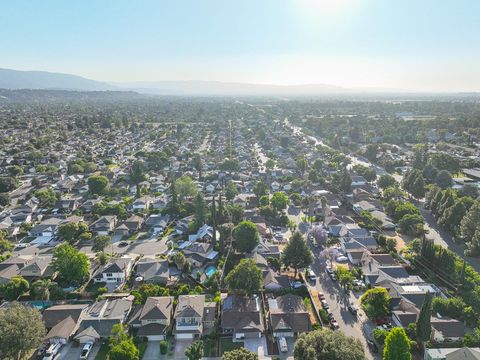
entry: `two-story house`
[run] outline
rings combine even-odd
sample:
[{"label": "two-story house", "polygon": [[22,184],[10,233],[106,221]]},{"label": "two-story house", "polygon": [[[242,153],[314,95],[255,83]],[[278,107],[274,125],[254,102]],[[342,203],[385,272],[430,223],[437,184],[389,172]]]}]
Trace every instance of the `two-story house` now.
[{"label": "two-story house", "polygon": [[122,256],[124,257],[110,259],[110,261],[94,275],[93,279],[95,283],[102,283],[113,284],[118,287],[124,284],[130,273],[132,269],[133,261],[132,257],[126,256]]},{"label": "two-story house", "polygon": [[175,323],[174,334],[177,339],[190,339],[200,337],[203,332],[203,321],[205,302],[205,295],[181,295],[178,300],[178,304],[174,312]]},{"label": "two-story house", "polygon": [[130,325],[138,329],[137,335],[147,337],[149,341],[153,341],[164,340],[167,333],[171,325],[171,321],[173,310],[173,306],[174,298],[169,296],[165,296],[163,297],[148,297],[144,305],[137,309],[129,322]]}]

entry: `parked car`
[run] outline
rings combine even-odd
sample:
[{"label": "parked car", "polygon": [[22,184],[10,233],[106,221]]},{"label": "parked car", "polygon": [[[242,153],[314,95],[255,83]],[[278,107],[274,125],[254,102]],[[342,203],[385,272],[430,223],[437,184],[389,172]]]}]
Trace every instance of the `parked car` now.
[{"label": "parked car", "polygon": [[325,295],[322,293],[318,293],[318,297],[320,301],[323,300],[325,300]]},{"label": "parked car", "polygon": [[305,284],[299,281],[295,281],[291,283],[291,286],[293,289],[297,289],[305,286]]},{"label": "parked car", "polygon": [[80,358],[81,359],[87,359],[93,347],[93,342],[86,342],[84,346],[81,353]]},{"label": "parked car", "polygon": [[358,311],[356,307],[354,306],[356,305],[350,304],[349,304],[347,308],[348,308],[349,312],[353,314],[353,315],[357,315]]},{"label": "parked car", "polygon": [[15,245],[15,249],[22,249],[27,247],[31,244],[27,243],[19,243]]},{"label": "parked car", "polygon": [[326,269],[327,274],[331,275],[332,273],[333,275],[333,269],[329,266],[327,266]]},{"label": "parked car", "polygon": [[126,241],[122,241],[119,243],[119,247],[124,247],[128,245],[128,242]]},{"label": "parked car", "polygon": [[316,275],[310,267],[307,270],[307,275],[308,279],[312,282],[315,282],[316,280]]},{"label": "parked car", "polygon": [[377,345],[372,341],[373,340],[367,339],[367,344],[369,348],[370,348],[373,353],[378,353],[378,349]]},{"label": "parked car", "polygon": [[348,261],[348,257],[341,255],[342,256],[338,256],[336,259],[336,261],[341,263],[342,262],[346,262]]},{"label": "parked car", "polygon": [[328,313],[328,317],[330,321],[334,320],[334,316],[333,313],[329,312]]},{"label": "parked car", "polygon": [[333,330],[339,329],[339,327],[338,322],[334,319],[332,320],[331,321],[331,326]]},{"label": "parked car", "polygon": [[335,273],[331,273],[330,276],[331,280],[333,281],[337,281],[337,277],[336,277]]},{"label": "parked car", "polygon": [[54,344],[51,344],[45,351],[44,355],[43,360],[53,360],[58,358],[60,354],[60,350],[62,346],[62,344],[58,343]]},{"label": "parked car", "polygon": [[326,310],[330,309],[329,308],[329,305],[328,304],[325,300],[321,300],[322,307]]},{"label": "parked car", "polygon": [[279,344],[280,350],[283,354],[284,353],[288,352],[288,348],[287,343],[285,337],[280,337],[279,340]]}]

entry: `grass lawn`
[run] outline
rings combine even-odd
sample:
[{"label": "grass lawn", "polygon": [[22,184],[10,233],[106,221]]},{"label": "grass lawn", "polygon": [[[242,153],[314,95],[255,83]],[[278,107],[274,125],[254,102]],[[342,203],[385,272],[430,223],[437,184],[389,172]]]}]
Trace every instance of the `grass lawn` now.
[{"label": "grass lawn", "polygon": [[106,343],[102,344],[95,358],[95,360],[104,360],[106,359],[109,348],[108,344]]},{"label": "grass lawn", "polygon": [[212,339],[208,338],[204,340],[204,353],[206,357],[217,357],[217,341],[216,339]]},{"label": "grass lawn", "polygon": [[233,342],[231,338],[220,338],[220,355],[223,355],[224,352],[232,350],[243,347],[243,342]]}]

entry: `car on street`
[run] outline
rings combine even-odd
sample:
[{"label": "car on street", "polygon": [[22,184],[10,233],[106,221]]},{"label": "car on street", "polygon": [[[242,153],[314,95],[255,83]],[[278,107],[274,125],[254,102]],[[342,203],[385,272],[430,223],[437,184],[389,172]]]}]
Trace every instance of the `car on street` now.
[{"label": "car on street", "polygon": [[126,241],[122,241],[119,243],[119,247],[124,247],[128,245],[128,242]]},{"label": "car on street", "polygon": [[294,289],[298,289],[305,286],[305,284],[299,281],[295,281],[291,283],[291,287]]},{"label": "car on street", "polygon": [[326,269],[327,274],[328,274],[330,275],[334,273],[332,268],[329,266],[327,266]]},{"label": "car on street", "polygon": [[319,292],[318,295],[319,300],[322,301],[320,300],[325,300],[325,295],[324,294]]},{"label": "car on street", "polygon": [[337,281],[337,275],[336,277],[335,273],[331,273],[330,276],[331,280],[333,281]]},{"label": "car on street", "polygon": [[328,313],[328,317],[330,321],[334,320],[334,316],[333,313],[329,312]]},{"label": "car on street", "polygon": [[329,305],[328,304],[325,300],[321,300],[322,307],[326,310],[330,309],[329,308]]},{"label": "car on street", "polygon": [[284,353],[288,352],[288,348],[287,343],[285,337],[280,337],[279,340],[279,344],[280,350],[283,354]]},{"label": "car on street", "polygon": [[377,345],[372,341],[373,340],[367,339],[367,344],[369,348],[370,348],[373,353],[378,353],[378,349]]},{"label": "car on street", "polygon": [[347,308],[348,308],[349,312],[354,315],[357,315],[358,311],[355,305],[351,304],[349,304]]},{"label": "car on street", "polygon": [[339,327],[338,322],[334,319],[332,320],[331,321],[331,326],[333,330],[335,330],[339,329]]},{"label": "car on street", "polygon": [[314,282],[316,281],[316,275],[310,267],[308,268],[307,269],[307,276],[309,280],[309,281]]}]

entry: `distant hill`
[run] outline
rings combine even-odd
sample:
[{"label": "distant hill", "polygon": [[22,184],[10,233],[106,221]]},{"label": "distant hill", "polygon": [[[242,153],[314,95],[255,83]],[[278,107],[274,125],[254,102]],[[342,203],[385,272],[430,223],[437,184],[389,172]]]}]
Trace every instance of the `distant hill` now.
[{"label": "distant hill", "polygon": [[115,90],[116,87],[106,83],[88,79],[74,75],[41,71],[22,71],[7,69],[0,69],[0,88],[7,89],[47,89],[68,90],[91,91]]},{"label": "distant hill", "polygon": [[109,102],[114,103],[130,101],[147,100],[152,98],[154,96],[140,94],[135,92],[127,91],[87,91],[65,90],[31,89],[15,89],[13,90],[0,88],[0,104],[5,103],[62,103],[66,102],[77,103],[81,102],[82,103]]},{"label": "distant hill", "polygon": [[143,93],[162,95],[194,95],[207,96],[211,95],[232,96],[246,96],[273,95],[277,96],[298,95],[338,94],[351,92],[351,90],[337,86],[322,84],[298,85],[279,85],[257,84],[226,82],[206,81],[156,81],[152,82],[135,82],[111,83],[114,85]]}]

